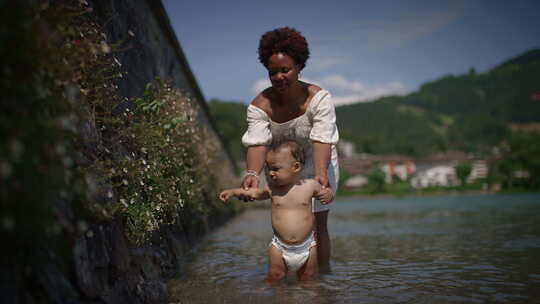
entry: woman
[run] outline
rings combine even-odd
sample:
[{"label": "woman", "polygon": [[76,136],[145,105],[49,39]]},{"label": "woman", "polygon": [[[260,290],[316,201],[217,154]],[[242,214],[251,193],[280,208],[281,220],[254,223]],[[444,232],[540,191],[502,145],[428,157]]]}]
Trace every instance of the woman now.
[{"label": "woman", "polygon": [[[315,178],[324,187],[330,187],[336,193],[339,173],[336,145],[339,138],[336,122],[335,110],[329,93],[317,86],[299,80],[299,75],[309,57],[309,51],[306,39],[294,28],[284,27],[266,33],[261,37],[258,50],[259,59],[268,71],[271,87],[264,90],[252,101],[247,110],[248,129],[241,140],[247,148],[246,163],[246,174],[242,183],[242,188],[258,187],[258,177],[263,167],[268,145],[274,136],[291,136],[306,145],[306,165],[304,171],[305,177]],[[322,205],[318,199],[313,202],[313,212],[315,213],[319,263],[322,269],[328,269],[330,253],[330,242],[327,227],[329,205]]]}]

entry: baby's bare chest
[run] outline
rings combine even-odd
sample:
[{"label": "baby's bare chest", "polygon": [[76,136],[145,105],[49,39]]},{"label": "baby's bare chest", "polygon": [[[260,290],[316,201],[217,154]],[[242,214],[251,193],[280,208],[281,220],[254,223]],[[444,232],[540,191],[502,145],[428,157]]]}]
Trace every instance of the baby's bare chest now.
[{"label": "baby's bare chest", "polygon": [[280,208],[293,209],[311,209],[312,199],[312,195],[298,194],[289,194],[282,196],[272,196],[272,207],[280,209]]}]

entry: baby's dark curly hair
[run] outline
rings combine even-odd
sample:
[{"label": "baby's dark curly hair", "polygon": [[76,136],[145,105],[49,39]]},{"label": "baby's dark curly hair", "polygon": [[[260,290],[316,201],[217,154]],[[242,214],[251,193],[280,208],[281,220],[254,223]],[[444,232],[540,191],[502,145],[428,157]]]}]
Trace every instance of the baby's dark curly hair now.
[{"label": "baby's dark curly hair", "polygon": [[293,28],[287,27],[281,27],[265,33],[262,36],[259,43],[258,53],[260,62],[267,67],[269,58],[274,54],[279,53],[283,53],[288,55],[294,59],[295,63],[299,65],[301,70],[305,67],[305,63],[309,57],[309,50],[307,42],[304,36],[299,32]]}]

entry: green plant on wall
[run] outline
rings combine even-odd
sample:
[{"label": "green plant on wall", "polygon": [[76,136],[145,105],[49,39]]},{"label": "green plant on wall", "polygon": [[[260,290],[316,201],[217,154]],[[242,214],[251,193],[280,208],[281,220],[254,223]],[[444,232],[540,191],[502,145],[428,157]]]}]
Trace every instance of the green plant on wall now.
[{"label": "green plant on wall", "polygon": [[130,239],[136,243],[141,243],[155,230],[164,224],[171,224],[181,219],[184,212],[205,214],[208,205],[201,203],[207,194],[215,192],[216,185],[211,168],[215,148],[203,129],[198,126],[196,121],[197,109],[192,101],[179,90],[172,87],[166,82],[157,80],[147,86],[143,96],[134,100],[135,107],[131,110],[127,109],[125,115],[129,121],[128,127],[122,130],[133,150],[124,157],[122,168],[115,171],[113,178],[118,181],[119,202],[123,205]]}]

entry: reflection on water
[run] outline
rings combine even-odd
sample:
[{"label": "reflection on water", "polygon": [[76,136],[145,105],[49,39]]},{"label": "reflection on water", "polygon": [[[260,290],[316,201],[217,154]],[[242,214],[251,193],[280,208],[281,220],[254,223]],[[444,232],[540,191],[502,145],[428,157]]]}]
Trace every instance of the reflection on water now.
[{"label": "reflection on water", "polygon": [[272,235],[268,210],[250,210],[207,237],[193,254],[184,276],[170,283],[174,301],[184,303],[540,303],[540,194],[520,194],[516,195],[470,195],[435,197],[413,197],[398,199],[348,199],[335,201],[330,212],[329,226],[332,242],[332,271],[311,282],[298,282],[294,276],[288,277],[284,282],[271,286],[264,282],[267,264],[267,248]]}]

